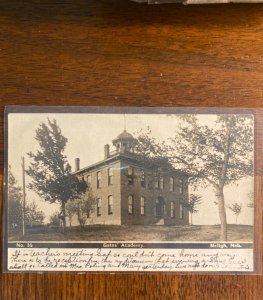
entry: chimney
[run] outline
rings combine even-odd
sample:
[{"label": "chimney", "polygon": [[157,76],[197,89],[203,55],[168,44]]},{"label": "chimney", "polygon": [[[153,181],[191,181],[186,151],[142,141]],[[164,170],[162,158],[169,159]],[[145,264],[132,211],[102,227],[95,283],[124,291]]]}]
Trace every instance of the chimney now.
[{"label": "chimney", "polygon": [[109,158],[110,154],[109,151],[110,153],[110,148],[109,144],[106,144],[104,147],[104,159],[105,159]]},{"label": "chimney", "polygon": [[80,159],[79,158],[75,158],[75,170],[76,172],[79,171],[80,167]]}]

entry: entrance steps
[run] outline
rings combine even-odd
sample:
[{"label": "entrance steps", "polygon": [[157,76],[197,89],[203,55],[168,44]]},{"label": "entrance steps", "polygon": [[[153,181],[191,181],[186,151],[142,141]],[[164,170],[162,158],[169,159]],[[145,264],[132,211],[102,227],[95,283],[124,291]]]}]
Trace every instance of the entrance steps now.
[{"label": "entrance steps", "polygon": [[158,220],[155,224],[156,225],[164,225],[164,218],[162,218]]}]

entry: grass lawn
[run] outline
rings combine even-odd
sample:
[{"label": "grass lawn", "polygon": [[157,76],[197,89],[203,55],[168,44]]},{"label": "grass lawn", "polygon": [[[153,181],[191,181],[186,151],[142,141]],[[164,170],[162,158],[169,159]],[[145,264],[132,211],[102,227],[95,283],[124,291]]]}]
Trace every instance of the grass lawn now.
[{"label": "grass lawn", "polygon": [[[197,241],[220,241],[220,226],[218,225],[168,226],[152,226],[134,225],[130,226],[126,225],[117,226],[103,225],[89,225],[83,229],[76,227],[68,228],[66,234],[64,234],[58,230],[46,228],[40,231],[32,230],[28,231],[24,238],[16,235],[9,236],[9,241],[25,240],[28,241],[171,241],[175,242],[182,241],[186,242]],[[253,226],[243,225],[236,225],[228,224],[228,241],[234,241],[253,242]]]}]

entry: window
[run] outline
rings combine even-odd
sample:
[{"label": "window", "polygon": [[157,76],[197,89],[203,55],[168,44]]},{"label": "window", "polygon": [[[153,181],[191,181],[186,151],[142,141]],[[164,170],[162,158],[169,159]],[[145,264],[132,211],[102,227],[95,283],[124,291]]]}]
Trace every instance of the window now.
[{"label": "window", "polygon": [[133,167],[129,166],[128,169],[128,175],[133,175]]},{"label": "window", "polygon": [[183,192],[183,180],[180,179],[179,182],[179,193],[182,194]]},{"label": "window", "polygon": [[169,182],[169,190],[172,192],[174,192],[174,178],[172,177],[170,177]]},{"label": "window", "polygon": [[91,183],[91,175],[87,175],[87,180],[86,178],[87,181],[87,183],[90,187]]},{"label": "window", "polygon": [[162,174],[159,179],[159,186],[161,190],[164,190],[165,186],[164,176]]},{"label": "window", "polygon": [[140,200],[140,214],[144,216],[145,214],[145,197],[142,196]]},{"label": "window", "polygon": [[165,213],[165,207],[164,198],[160,196],[156,199],[155,206],[155,213],[156,217],[163,218]]},{"label": "window", "polygon": [[113,197],[111,194],[108,198],[108,215],[114,214],[113,213]]},{"label": "window", "polygon": [[108,185],[112,185],[113,183],[113,169],[112,168],[108,168]]},{"label": "window", "polygon": [[101,171],[97,172],[97,188],[101,188],[101,172],[99,172]]},{"label": "window", "polygon": [[128,169],[128,183],[129,185],[133,185],[134,179],[134,171],[133,167],[129,166]]},{"label": "window", "polygon": [[86,216],[88,217],[86,218],[90,218],[91,214],[91,209],[88,209],[87,212]]},{"label": "window", "polygon": [[174,218],[175,214],[174,213],[174,203],[172,200],[171,205],[171,218]]},{"label": "window", "polygon": [[134,210],[134,206],[133,208],[134,204],[134,199],[133,195],[129,195],[128,198],[128,212],[129,214],[133,214]]},{"label": "window", "polygon": [[97,201],[97,216],[101,216],[101,207],[102,205],[101,198],[98,198]]},{"label": "window", "polygon": [[184,215],[183,206],[184,205],[180,204],[180,219],[184,219]]},{"label": "window", "polygon": [[154,185],[155,189],[159,189],[159,183],[158,176],[155,176],[154,179]]},{"label": "window", "polygon": [[146,181],[145,174],[144,170],[141,170],[141,187],[145,187],[146,185]]}]

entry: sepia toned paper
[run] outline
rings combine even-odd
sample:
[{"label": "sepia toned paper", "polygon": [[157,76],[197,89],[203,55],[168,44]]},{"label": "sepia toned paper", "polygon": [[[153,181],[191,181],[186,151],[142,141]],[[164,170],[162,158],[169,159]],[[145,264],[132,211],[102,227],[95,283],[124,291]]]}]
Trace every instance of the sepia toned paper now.
[{"label": "sepia toned paper", "polygon": [[5,204],[5,243],[6,271],[105,271],[218,272],[252,273],[254,269],[254,186],[255,116],[253,110],[142,108],[102,108],[55,107],[37,108],[9,107],[6,112],[5,178],[6,185]]}]

